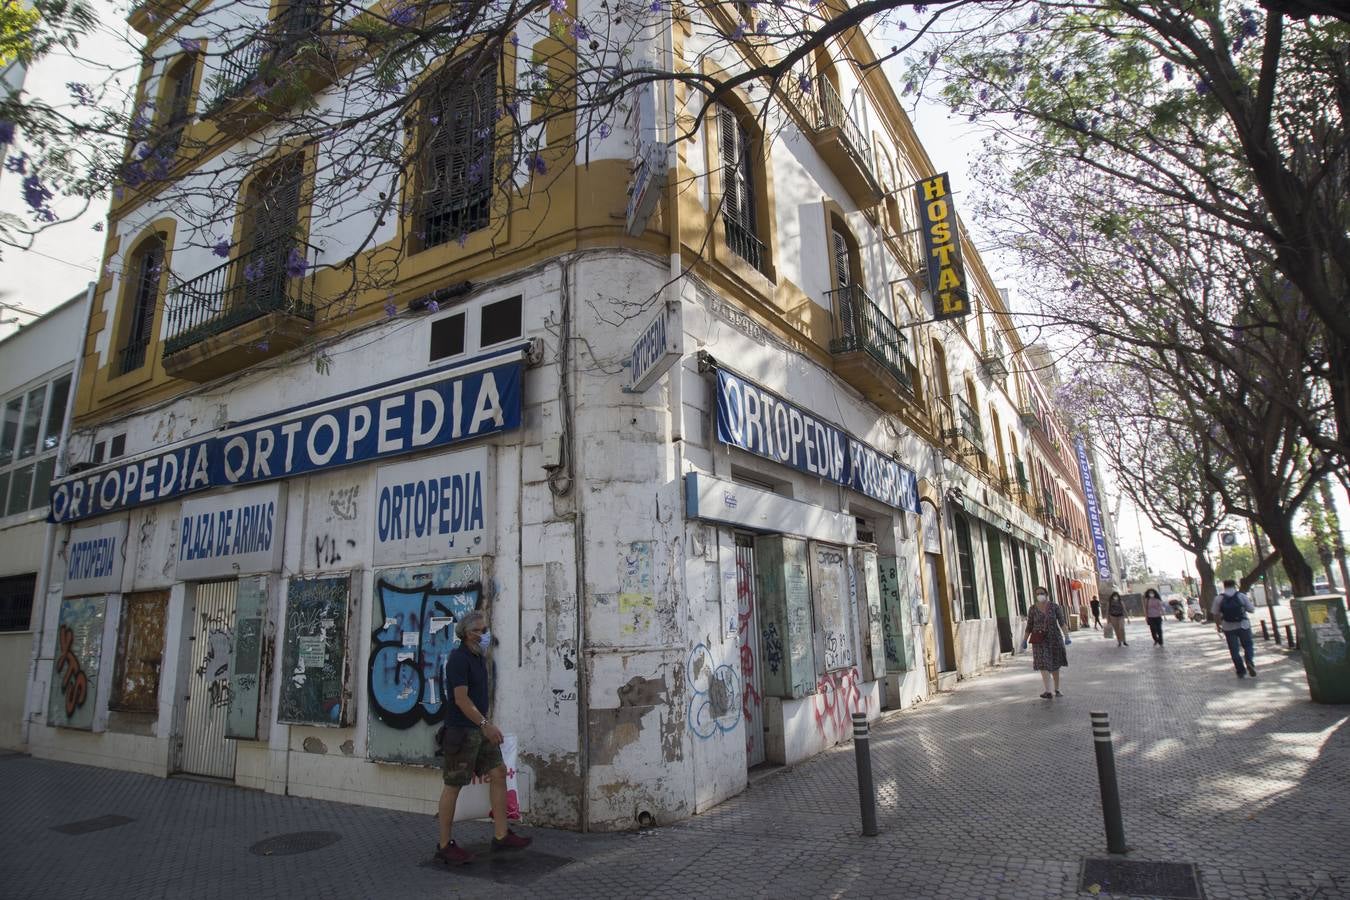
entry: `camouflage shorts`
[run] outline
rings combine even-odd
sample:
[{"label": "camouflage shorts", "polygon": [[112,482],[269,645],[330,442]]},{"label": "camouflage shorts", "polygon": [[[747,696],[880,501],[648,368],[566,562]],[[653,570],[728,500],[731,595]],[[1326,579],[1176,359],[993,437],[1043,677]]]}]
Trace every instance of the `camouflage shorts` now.
[{"label": "camouflage shorts", "polygon": [[485,776],[496,767],[504,765],[499,745],[493,743],[487,739],[479,728],[446,726],[442,746],[443,781],[447,786],[460,787],[468,785],[475,776]]}]

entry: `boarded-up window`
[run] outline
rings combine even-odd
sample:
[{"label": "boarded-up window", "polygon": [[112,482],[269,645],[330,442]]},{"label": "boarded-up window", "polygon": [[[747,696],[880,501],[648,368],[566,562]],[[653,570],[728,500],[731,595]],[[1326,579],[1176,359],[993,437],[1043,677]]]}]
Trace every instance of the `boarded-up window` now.
[{"label": "boarded-up window", "polygon": [[157,709],[160,677],[164,648],[164,623],[169,595],[167,591],[126,594],[119,629],[118,648],[110,708],[118,711],[153,712]]}]

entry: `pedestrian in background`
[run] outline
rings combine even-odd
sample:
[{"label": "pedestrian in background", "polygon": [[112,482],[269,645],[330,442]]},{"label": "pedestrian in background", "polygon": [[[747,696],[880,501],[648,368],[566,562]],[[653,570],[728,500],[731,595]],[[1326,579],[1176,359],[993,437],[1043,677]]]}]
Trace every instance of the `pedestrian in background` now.
[{"label": "pedestrian in background", "polygon": [[1225,636],[1238,679],[1258,675],[1255,666],[1251,623],[1247,613],[1255,612],[1255,605],[1247,595],[1239,591],[1236,580],[1229,579],[1224,582],[1223,592],[1212,602],[1211,611],[1215,618],[1218,631]]},{"label": "pedestrian in background", "polygon": [[1093,621],[1093,627],[1099,629],[1103,626],[1100,618],[1101,604],[1099,597],[1095,596],[1090,600],[1090,605]]},{"label": "pedestrian in background", "polygon": [[1163,635],[1162,626],[1164,611],[1164,605],[1161,597],[1157,590],[1150,588],[1145,591],[1143,601],[1146,621],[1150,630],[1155,646],[1163,647]]},{"label": "pedestrian in background", "polygon": [[1040,696],[1043,700],[1062,696],[1060,689],[1060,669],[1067,665],[1067,654],[1065,648],[1072,641],[1067,635],[1067,623],[1064,610],[1050,599],[1046,588],[1038,587],[1035,592],[1035,602],[1028,614],[1022,647],[1025,651],[1030,643],[1033,649],[1033,669],[1040,672],[1044,689]]},{"label": "pedestrian in background", "polygon": [[1125,631],[1125,608],[1119,592],[1113,591],[1108,598],[1107,611],[1109,628],[1116,638],[1118,646],[1128,646]]}]

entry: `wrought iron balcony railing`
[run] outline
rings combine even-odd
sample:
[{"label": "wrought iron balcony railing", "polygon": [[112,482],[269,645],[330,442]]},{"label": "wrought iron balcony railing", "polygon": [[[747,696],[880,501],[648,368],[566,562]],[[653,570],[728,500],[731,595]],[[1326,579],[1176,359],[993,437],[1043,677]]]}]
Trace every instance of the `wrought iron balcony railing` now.
[{"label": "wrought iron balcony railing", "polygon": [[851,285],[831,292],[835,307],[836,337],[830,341],[830,350],[834,354],[862,351],[866,353],[889,371],[892,376],[912,393],[913,387],[908,367],[907,338],[881,308],[877,306],[860,286]]},{"label": "wrought iron balcony railing", "polygon": [[728,247],[757,270],[763,272],[767,261],[765,246],[752,231],[728,216],[723,216],[726,239]]},{"label": "wrought iron balcony railing", "polygon": [[955,418],[954,429],[973,446],[982,452],[984,447],[984,442],[979,418],[975,411],[966,398],[958,394],[953,397],[953,406]]},{"label": "wrought iron balcony railing", "polygon": [[843,142],[849,151],[873,178],[875,171],[870,144],[863,132],[849,113],[832,82],[824,76],[819,76],[817,80],[818,89],[817,124],[818,129],[838,128]]},{"label": "wrought iron balcony railing", "polygon": [[216,93],[209,106],[209,110],[215,110],[237,97],[267,74],[268,69],[277,67],[292,57],[305,42],[315,39],[323,22],[322,8],[318,3],[303,1],[288,5],[270,26],[257,26],[255,36],[225,52],[221,57],[219,74],[215,77]]},{"label": "wrought iron balcony railing", "polygon": [[270,313],[281,312],[311,320],[314,316],[313,293],[313,272],[318,250],[289,238],[273,241],[227,262],[189,281],[178,284],[170,289],[166,306],[169,333],[163,353],[167,356]]}]

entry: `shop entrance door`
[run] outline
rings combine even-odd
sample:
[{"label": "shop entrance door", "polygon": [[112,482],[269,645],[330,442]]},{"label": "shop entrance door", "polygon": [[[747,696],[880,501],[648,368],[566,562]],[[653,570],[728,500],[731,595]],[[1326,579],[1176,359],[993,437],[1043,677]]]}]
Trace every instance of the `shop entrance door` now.
[{"label": "shop entrance door", "polygon": [[760,676],[760,631],[755,597],[754,536],[737,534],[735,540],[737,580],[738,638],[743,685],[742,692],[743,716],[746,738],[747,767],[752,767],[765,761],[764,730]]},{"label": "shop entrance door", "polygon": [[992,526],[986,525],[985,532],[995,604],[995,611],[1000,649],[1000,653],[1012,653],[1014,648],[1013,643],[1000,536],[999,531]]},{"label": "shop entrance door", "polygon": [[936,650],[938,673],[951,672],[954,668],[950,641],[949,622],[940,593],[939,556],[925,553],[925,570],[926,588],[929,599],[930,617]]},{"label": "shop entrance door", "polygon": [[229,779],[234,779],[236,744],[225,737],[226,722],[230,698],[230,680],[236,610],[237,580],[198,583],[195,587],[193,604],[188,617],[191,665],[187,673],[188,687],[178,769],[184,773]]}]

